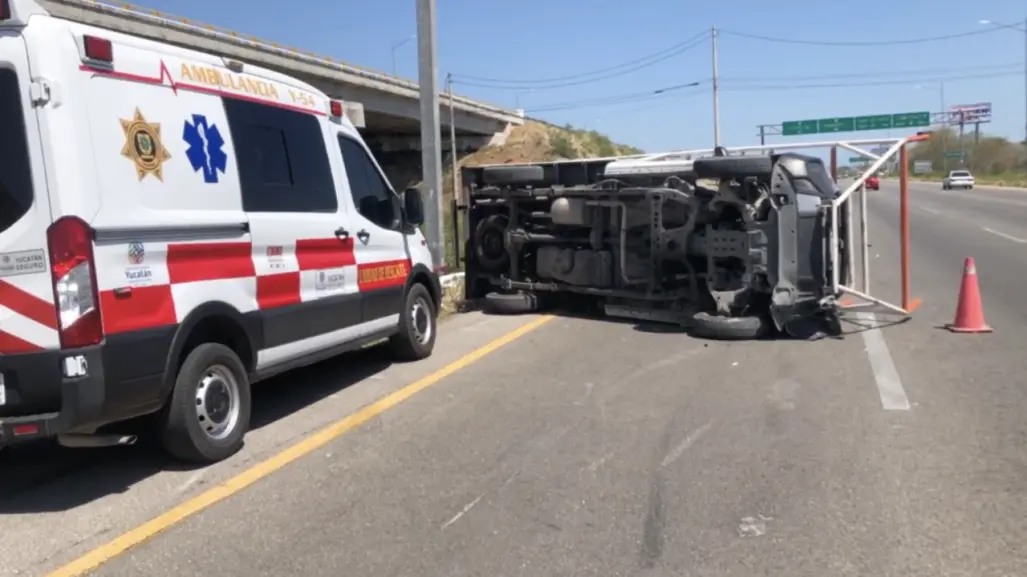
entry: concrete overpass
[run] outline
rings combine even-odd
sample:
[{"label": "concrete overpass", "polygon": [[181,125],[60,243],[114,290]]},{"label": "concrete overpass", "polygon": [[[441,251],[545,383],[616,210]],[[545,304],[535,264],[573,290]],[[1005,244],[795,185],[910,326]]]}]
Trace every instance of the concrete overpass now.
[{"label": "concrete overpass", "polygon": [[[161,13],[154,10],[122,3],[105,3],[92,0],[37,0],[54,16],[133,34],[249,62],[297,77],[319,88],[330,96],[347,102],[347,113],[361,130],[383,164],[419,161],[413,153],[419,149],[419,88],[417,83],[382,73],[369,70],[306,51],[243,35],[237,32]],[[500,140],[511,127],[524,123],[523,112],[507,109],[456,95],[453,106],[459,151],[475,150],[492,141]],[[444,150],[450,150],[448,139],[450,120],[448,96],[442,95],[440,116]]]}]

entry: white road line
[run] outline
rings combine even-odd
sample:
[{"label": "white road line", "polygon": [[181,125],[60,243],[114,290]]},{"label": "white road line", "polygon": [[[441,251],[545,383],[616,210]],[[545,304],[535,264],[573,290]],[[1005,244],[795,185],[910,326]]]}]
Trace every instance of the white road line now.
[{"label": "white road line", "polygon": [[868,327],[861,332],[879,393],[882,405],[885,410],[910,410],[910,404],[882,333],[877,323],[876,314],[868,312],[859,312],[856,317],[863,320]]},{"label": "white road line", "polygon": [[922,207],[918,207],[919,209],[920,210],[928,213],[934,215],[939,215],[941,212],[937,210],[932,208]]},{"label": "white road line", "polygon": [[998,231],[986,227],[982,227],[982,230],[1002,238],[1018,243],[1023,244],[1027,243],[1027,240],[1023,239]]}]

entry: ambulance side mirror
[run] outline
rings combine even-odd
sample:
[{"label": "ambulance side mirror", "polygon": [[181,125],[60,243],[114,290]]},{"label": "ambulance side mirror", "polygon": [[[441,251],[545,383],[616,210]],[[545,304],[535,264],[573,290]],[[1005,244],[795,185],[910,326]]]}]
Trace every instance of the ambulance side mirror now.
[{"label": "ambulance side mirror", "polygon": [[425,218],[423,200],[419,189],[411,187],[405,190],[403,197],[404,203],[404,215],[407,223],[416,227],[424,223]]}]

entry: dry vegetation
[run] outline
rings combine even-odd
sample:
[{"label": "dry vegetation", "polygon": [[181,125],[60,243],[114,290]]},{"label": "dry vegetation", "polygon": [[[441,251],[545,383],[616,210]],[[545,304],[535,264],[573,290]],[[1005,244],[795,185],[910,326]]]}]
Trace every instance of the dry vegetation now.
[{"label": "dry vegetation", "polygon": [[[458,159],[459,167],[493,164],[548,161],[564,159],[629,155],[643,153],[640,149],[614,143],[607,137],[593,130],[579,130],[569,125],[561,127],[530,121],[513,129],[503,145],[490,146]],[[444,217],[447,270],[463,268],[455,263],[455,248],[453,236],[451,202],[453,195],[453,178],[448,158],[443,163],[443,191],[445,211]]]},{"label": "dry vegetation", "polygon": [[[1002,186],[1027,186],[1027,152],[1022,142],[1014,142],[1004,138],[982,135],[976,142],[972,133],[964,136],[963,140],[967,161],[965,167],[971,171],[978,183]],[[930,140],[912,145],[909,158],[914,161],[923,160],[930,160],[935,171],[929,175],[917,175],[917,178],[941,180],[944,176],[945,151],[960,151],[958,134],[949,128],[932,132]],[[962,168],[958,158],[954,159],[949,158],[948,165],[949,170]]]}]

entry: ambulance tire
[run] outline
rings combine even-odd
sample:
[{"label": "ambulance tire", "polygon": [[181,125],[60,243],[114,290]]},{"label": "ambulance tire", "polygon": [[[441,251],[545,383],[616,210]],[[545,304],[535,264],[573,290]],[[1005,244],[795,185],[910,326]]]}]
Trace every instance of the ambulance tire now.
[{"label": "ambulance tire", "polygon": [[217,343],[203,343],[190,352],[178,373],[172,394],[163,413],[161,440],[166,451],[176,458],[188,462],[204,464],[219,462],[233,455],[242,448],[244,436],[249,427],[252,406],[250,386],[246,369],[236,353],[227,346]]},{"label": "ambulance tire", "polygon": [[410,287],[405,296],[399,322],[399,331],[389,339],[389,346],[393,355],[397,360],[410,362],[424,359],[431,355],[434,347],[437,330],[437,310],[431,295],[427,288],[422,283],[414,283]]}]

